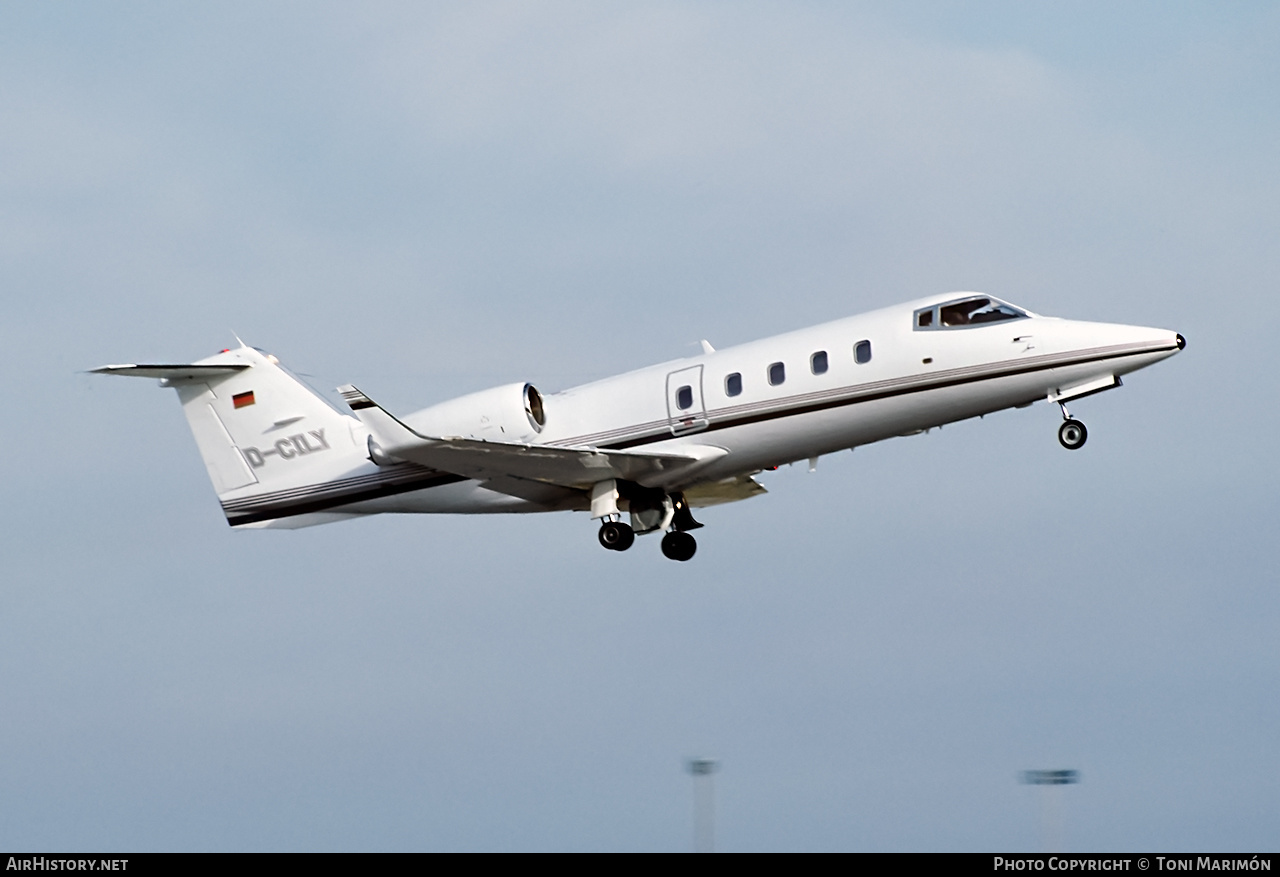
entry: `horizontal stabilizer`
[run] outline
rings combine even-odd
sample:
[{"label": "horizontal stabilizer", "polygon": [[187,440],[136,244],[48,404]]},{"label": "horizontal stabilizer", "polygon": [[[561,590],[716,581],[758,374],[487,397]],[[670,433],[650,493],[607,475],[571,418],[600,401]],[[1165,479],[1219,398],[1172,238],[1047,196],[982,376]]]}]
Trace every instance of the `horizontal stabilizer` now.
[{"label": "horizontal stabilizer", "polygon": [[228,363],[224,364],[122,364],[108,365],[90,370],[91,373],[129,376],[167,380],[172,383],[193,380],[205,380],[211,377],[231,375],[252,367],[249,363]]},{"label": "horizontal stabilizer", "polygon": [[370,430],[381,451],[391,457],[477,480],[486,481],[503,477],[524,479],[584,490],[599,482],[615,479],[629,480],[648,486],[668,486],[676,484],[692,472],[728,452],[718,447],[685,448],[686,453],[658,453],[503,442],[455,437],[434,437],[421,435],[383,409],[355,387],[349,385],[338,389],[355,414]]}]

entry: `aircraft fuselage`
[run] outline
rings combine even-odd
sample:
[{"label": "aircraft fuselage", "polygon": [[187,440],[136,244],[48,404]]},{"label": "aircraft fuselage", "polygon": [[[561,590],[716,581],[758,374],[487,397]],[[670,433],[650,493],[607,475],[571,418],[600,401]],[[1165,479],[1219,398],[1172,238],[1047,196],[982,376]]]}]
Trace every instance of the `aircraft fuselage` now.
[{"label": "aircraft fuselage", "polygon": [[[328,409],[279,369],[274,358],[244,346],[187,366],[108,366],[98,371],[162,378],[177,389],[229,521],[236,526],[299,526],[374,513],[506,513],[588,508],[605,523],[600,539],[608,547],[628,547],[631,529],[616,522],[628,504],[639,531],[669,530],[664,542],[693,539],[670,534],[698,526],[684,507],[743,499],[763,491],[749,476],[766,469],[1042,400],[1062,403],[1061,443],[1072,450],[1085,443],[1085,427],[1068,415],[1065,402],[1120,385],[1121,377],[1181,351],[1183,337],[1169,330],[1041,317],[977,292],[928,298],[763,339],[652,366],[543,396],[528,384],[514,384],[455,399],[397,419],[350,386],[342,391],[355,417]],[[627,531],[622,546],[609,544],[604,531],[611,525]]]}]

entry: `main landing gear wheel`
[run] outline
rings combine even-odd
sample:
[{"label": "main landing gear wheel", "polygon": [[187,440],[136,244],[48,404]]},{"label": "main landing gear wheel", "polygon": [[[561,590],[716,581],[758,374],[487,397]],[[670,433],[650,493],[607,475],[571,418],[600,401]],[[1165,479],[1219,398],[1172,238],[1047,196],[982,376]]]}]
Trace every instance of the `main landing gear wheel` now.
[{"label": "main landing gear wheel", "polygon": [[1087,439],[1087,429],[1083,423],[1074,419],[1067,419],[1060,427],[1058,431],[1058,439],[1062,446],[1069,450],[1075,450],[1083,447]]},{"label": "main landing gear wheel", "polygon": [[667,558],[681,562],[690,560],[695,554],[697,546],[694,537],[683,531],[673,531],[664,535],[661,544],[662,552]]},{"label": "main landing gear wheel", "polygon": [[624,551],[631,547],[635,540],[635,533],[629,525],[621,522],[608,521],[601,526],[598,536],[601,545],[607,549],[618,551]]}]

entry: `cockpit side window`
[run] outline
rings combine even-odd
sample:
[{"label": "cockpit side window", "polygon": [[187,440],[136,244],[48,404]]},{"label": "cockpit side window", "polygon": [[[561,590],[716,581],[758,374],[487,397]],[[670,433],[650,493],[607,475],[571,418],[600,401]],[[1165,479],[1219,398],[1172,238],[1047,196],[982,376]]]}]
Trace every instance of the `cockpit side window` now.
[{"label": "cockpit side window", "polygon": [[914,330],[940,330],[978,326],[989,323],[1020,319],[1030,317],[1028,313],[1012,305],[987,296],[975,296],[915,311]]},{"label": "cockpit side window", "polygon": [[985,297],[976,297],[940,306],[940,321],[942,326],[946,328],[978,325],[1027,317],[1026,313],[1010,305]]}]

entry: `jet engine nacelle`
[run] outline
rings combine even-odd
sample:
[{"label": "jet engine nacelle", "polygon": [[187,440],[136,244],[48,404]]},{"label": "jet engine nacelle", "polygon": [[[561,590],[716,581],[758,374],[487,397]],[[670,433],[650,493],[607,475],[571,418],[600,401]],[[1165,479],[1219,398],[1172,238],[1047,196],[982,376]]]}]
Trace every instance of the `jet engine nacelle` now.
[{"label": "jet engine nacelle", "polygon": [[534,441],[546,422],[542,396],[530,383],[514,383],[459,397],[419,411],[405,418],[405,423],[421,435],[433,437],[458,437],[507,442]]}]

